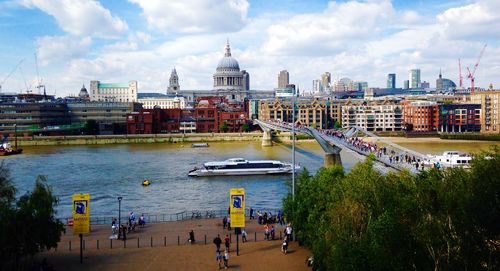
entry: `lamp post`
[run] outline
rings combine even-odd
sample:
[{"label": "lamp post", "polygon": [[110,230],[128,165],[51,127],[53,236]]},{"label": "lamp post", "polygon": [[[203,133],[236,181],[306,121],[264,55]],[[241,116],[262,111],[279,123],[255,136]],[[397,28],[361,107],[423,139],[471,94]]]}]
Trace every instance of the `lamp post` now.
[{"label": "lamp post", "polygon": [[116,199],[118,199],[119,207],[119,218],[118,223],[119,221],[118,226],[119,230],[118,232],[120,233],[118,234],[120,239],[120,235],[121,221],[121,205],[122,197],[120,196]]},{"label": "lamp post", "polygon": [[295,192],[295,107],[296,97],[295,88],[294,91],[292,101],[292,108],[293,106],[292,113],[292,199],[294,202]]}]

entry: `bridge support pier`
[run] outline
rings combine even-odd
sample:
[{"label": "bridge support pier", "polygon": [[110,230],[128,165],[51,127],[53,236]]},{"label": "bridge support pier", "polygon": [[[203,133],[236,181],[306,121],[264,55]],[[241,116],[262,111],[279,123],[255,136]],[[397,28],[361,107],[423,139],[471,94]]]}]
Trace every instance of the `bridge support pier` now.
[{"label": "bridge support pier", "polygon": [[339,165],[342,166],[342,163],[340,153],[325,153],[324,160],[324,167],[330,167],[335,165]]},{"label": "bridge support pier", "polygon": [[262,145],[263,147],[267,147],[272,146],[272,132],[270,131],[265,131],[264,129],[263,134],[262,141]]}]

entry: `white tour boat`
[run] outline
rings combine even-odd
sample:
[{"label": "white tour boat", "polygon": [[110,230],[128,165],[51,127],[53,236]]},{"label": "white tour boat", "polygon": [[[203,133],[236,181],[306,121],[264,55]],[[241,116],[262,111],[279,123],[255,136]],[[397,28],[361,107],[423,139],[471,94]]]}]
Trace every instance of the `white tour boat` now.
[{"label": "white tour boat", "polygon": [[[188,176],[194,177],[203,176],[214,176],[237,175],[253,175],[276,174],[291,174],[293,169],[292,164],[274,160],[265,160],[249,161],[242,158],[232,158],[224,161],[208,162],[203,164],[203,166],[199,168],[195,168],[188,173]],[[296,165],[295,168],[296,171],[300,169],[300,166]]]},{"label": "white tour boat", "polygon": [[465,154],[461,154],[457,151],[446,151],[441,155],[428,155],[430,163],[435,164],[433,165],[438,165],[438,167],[468,167],[470,162],[473,158],[469,155]]}]

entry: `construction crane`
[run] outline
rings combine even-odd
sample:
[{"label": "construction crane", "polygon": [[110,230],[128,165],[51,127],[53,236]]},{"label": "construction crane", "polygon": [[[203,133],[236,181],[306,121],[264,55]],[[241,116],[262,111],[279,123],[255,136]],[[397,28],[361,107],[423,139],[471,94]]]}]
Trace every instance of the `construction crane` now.
[{"label": "construction crane", "polygon": [[468,73],[467,78],[469,78],[471,81],[471,94],[474,93],[475,87],[475,73],[477,68],[479,64],[485,49],[486,49],[487,44],[485,44],[480,53],[476,63],[473,68],[472,73],[469,68],[468,66],[467,69]]},{"label": "construction crane", "polygon": [[7,75],[0,83],[0,94],[2,91],[2,87],[6,80],[10,78],[11,76],[17,69],[22,63],[24,60],[25,59],[21,59],[12,71],[8,74]]},{"label": "construction crane", "polygon": [[459,71],[459,89],[463,89],[463,79],[462,75],[461,62],[460,58],[458,59]]},{"label": "construction crane", "polygon": [[35,61],[37,77],[38,83],[37,81],[38,85],[36,87],[38,90],[38,94],[42,94],[41,93],[40,89],[43,88],[44,90],[44,96],[45,94],[45,85],[42,85],[42,80],[39,75],[38,62],[37,58],[37,54],[35,51]]}]

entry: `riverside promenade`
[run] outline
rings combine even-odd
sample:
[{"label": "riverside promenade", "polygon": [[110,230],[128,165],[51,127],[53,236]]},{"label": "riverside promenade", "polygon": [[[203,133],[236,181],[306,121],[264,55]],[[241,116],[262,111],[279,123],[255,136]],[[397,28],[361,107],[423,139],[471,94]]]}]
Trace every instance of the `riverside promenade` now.
[{"label": "riverside promenade", "polygon": [[[242,243],[241,236],[239,242],[239,256],[236,255],[236,238],[233,228],[230,232],[222,227],[222,218],[210,218],[208,219],[191,219],[182,221],[148,224],[143,228],[137,227],[135,232],[128,233],[126,241],[110,239],[111,231],[111,225],[103,225],[93,226],[90,234],[84,236],[83,264],[79,264],[79,237],[73,235],[71,227],[66,227],[67,231],[62,237],[57,249],[42,253],[36,256],[40,260],[47,257],[48,263],[58,270],[217,270],[218,266],[215,257],[215,246],[212,242],[218,233],[223,240],[226,234],[230,234],[232,239],[230,251],[229,269],[236,270],[310,270],[305,263],[307,258],[311,256],[310,252],[299,246],[297,242],[290,242],[289,252],[286,256],[280,251],[281,245],[280,235],[285,227],[274,223],[276,231],[276,240],[264,241],[264,226],[258,224],[256,220],[246,220],[248,237],[246,243]],[[196,242],[192,244],[188,242],[188,234],[190,230],[194,230]],[[223,243],[220,250],[224,250]]]}]

